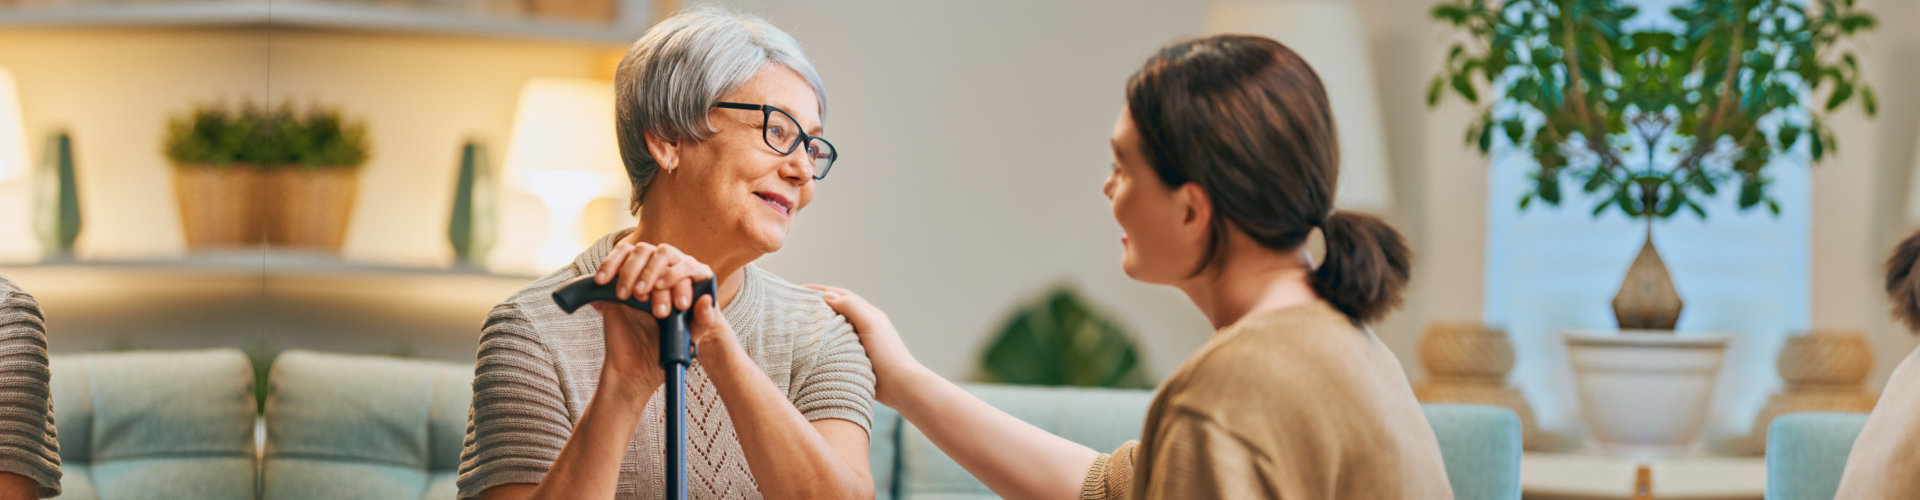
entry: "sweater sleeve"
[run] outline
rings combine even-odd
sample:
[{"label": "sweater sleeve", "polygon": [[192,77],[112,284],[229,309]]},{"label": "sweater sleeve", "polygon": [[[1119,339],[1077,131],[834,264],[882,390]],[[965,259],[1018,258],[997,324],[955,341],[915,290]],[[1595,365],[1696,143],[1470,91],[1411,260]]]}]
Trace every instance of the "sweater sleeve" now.
[{"label": "sweater sleeve", "polygon": [[475,498],[488,488],[504,484],[538,483],[552,466],[571,433],[572,424],[566,411],[557,368],[545,355],[547,351],[526,316],[516,304],[510,302],[496,306],[489,315],[480,339],[472,399],[457,479],[459,498]]},{"label": "sweater sleeve", "polygon": [[60,495],[61,469],[50,387],[51,375],[43,316],[32,296],[0,285],[0,472],[22,475],[38,484],[37,495],[44,498]]},{"label": "sweater sleeve", "polygon": [[1084,479],[1081,498],[1085,500],[1121,500],[1131,498],[1133,489],[1133,475],[1136,464],[1134,460],[1139,441],[1128,441],[1111,453],[1098,456]]},{"label": "sweater sleeve", "polygon": [[1175,411],[1168,417],[1150,450],[1152,467],[1144,471],[1143,491],[1136,492],[1141,499],[1219,498],[1334,498],[1338,492],[1334,479],[1321,474],[1331,469],[1331,464],[1297,464],[1286,474],[1295,477],[1280,477],[1268,456],[1218,423],[1194,413]]},{"label": "sweater sleeve", "polygon": [[843,316],[834,313],[820,302],[820,309],[807,327],[813,333],[813,347],[795,354],[794,383],[790,387],[789,397],[799,412],[810,421],[829,419],[843,419],[859,425],[866,431],[871,432],[875,378],[870,361],[852,327]]}]

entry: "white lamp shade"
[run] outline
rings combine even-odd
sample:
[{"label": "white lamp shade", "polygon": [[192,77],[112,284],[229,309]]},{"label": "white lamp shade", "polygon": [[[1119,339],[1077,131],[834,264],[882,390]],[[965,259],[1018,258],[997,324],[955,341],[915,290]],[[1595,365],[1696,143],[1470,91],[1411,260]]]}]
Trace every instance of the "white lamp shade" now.
[{"label": "white lamp shade", "polygon": [[595,236],[582,233],[582,211],[591,201],[603,197],[626,197],[628,185],[615,138],[613,84],[603,80],[570,78],[538,78],[529,81],[521,90],[504,167],[517,191],[536,197],[547,212],[542,232],[536,233],[529,227],[503,227],[502,238],[511,241],[537,240],[541,243],[521,248],[508,244],[495,253],[506,257],[509,268],[540,273],[565,264]]},{"label": "white lamp shade", "polygon": [[1341,208],[1374,211],[1388,210],[1392,205],[1388,158],[1366,30],[1357,8],[1345,0],[1234,0],[1213,2],[1208,12],[1207,31],[1211,33],[1234,33],[1264,36],[1280,42],[1301,56],[1316,72],[1326,89],[1337,129],[1341,167],[1335,205]]},{"label": "white lamp shade", "polygon": [[504,168],[520,186],[527,187],[528,178],[546,170],[562,170],[592,172],[602,177],[597,190],[588,196],[621,195],[626,185],[624,171],[619,155],[614,128],[613,85],[603,80],[568,78],[538,78],[530,81],[522,88],[515,115]]},{"label": "white lamp shade", "polygon": [[0,262],[22,262],[37,259],[41,254],[38,239],[33,231],[32,207],[35,196],[30,182],[23,182],[29,169],[29,156],[26,146],[22,114],[15,81],[12,72],[0,66]]},{"label": "white lamp shade", "polygon": [[0,67],[0,183],[22,177],[28,169],[28,159],[23,122],[16,84],[12,73],[4,67]]}]

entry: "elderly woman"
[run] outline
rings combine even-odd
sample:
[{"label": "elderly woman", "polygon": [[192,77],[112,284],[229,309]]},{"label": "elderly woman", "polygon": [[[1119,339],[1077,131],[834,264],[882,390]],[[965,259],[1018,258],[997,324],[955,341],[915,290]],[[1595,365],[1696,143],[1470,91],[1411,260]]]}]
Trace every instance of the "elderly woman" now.
[{"label": "elderly woman", "polygon": [[[637,227],[607,235],[565,267],[539,279],[493,309],[484,327],[458,484],[461,498],[507,499],[658,498],[664,494],[662,372],[657,362],[655,319],[673,308],[689,311],[698,357],[687,373],[688,494],[695,498],[870,498],[873,494],[868,458],[873,379],[870,365],[850,325],[821,301],[821,295],[758,269],[751,262],[782,247],[793,222],[838,154],[819,136],[825,100],[820,79],[791,36],[757,18],[702,6],[663,20],[633,45],[616,70],[616,126],[638,216]],[[549,295],[558,285],[586,276],[619,287],[619,295],[650,300],[656,309],[643,312],[610,302],[572,316],[560,312]],[[691,301],[692,282],[716,279],[716,295]]]},{"label": "elderly woman", "polygon": [[52,497],[60,494],[61,469],[50,394],[50,369],[43,317],[34,299],[5,278],[0,276],[0,407],[9,410],[0,413],[0,500],[18,500]]}]

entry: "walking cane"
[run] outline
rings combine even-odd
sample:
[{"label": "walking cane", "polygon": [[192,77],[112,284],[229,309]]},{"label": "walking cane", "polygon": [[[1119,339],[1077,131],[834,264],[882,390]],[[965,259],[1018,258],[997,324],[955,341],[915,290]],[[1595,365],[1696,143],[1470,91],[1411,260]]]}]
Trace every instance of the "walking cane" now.
[{"label": "walking cane", "polygon": [[[691,341],[688,325],[690,312],[675,309],[665,319],[658,319],[660,364],[664,372],[664,410],[666,419],[665,438],[667,468],[665,474],[668,499],[682,500],[686,498],[685,398],[686,392],[685,372],[698,351]],[[614,301],[642,311],[651,311],[650,304],[635,297],[619,300],[615,291],[617,282],[598,284],[589,276],[577,279],[561,287],[553,293],[553,299],[562,310],[570,314],[589,303],[601,301]],[[690,303],[697,303],[701,295],[714,296],[713,279],[696,282],[693,286],[694,295]]]}]

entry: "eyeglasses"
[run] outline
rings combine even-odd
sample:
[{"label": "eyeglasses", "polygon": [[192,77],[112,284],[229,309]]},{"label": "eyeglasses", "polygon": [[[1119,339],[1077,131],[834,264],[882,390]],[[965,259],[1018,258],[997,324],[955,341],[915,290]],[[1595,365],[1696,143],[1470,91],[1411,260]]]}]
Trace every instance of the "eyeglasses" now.
[{"label": "eyeglasses", "polygon": [[717,102],[714,107],[721,108],[761,111],[763,115],[763,138],[768,146],[781,155],[791,154],[804,143],[806,153],[811,157],[814,168],[813,179],[823,180],[837,157],[837,152],[833,145],[824,138],[807,135],[793,116],[783,109],[770,105],[762,105],[727,102]]}]

